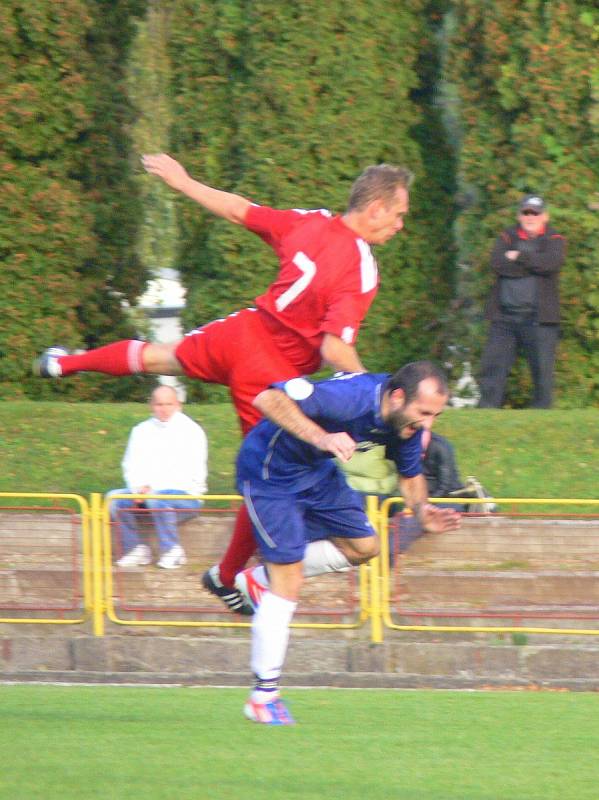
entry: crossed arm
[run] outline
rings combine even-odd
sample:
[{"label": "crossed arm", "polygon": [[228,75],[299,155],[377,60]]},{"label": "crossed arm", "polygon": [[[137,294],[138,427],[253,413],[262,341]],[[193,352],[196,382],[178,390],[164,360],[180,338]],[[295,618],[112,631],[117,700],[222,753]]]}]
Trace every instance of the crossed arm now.
[{"label": "crossed arm", "polygon": [[496,240],[491,256],[491,267],[496,274],[503,277],[523,277],[531,273],[546,275],[559,272],[565,257],[565,240],[560,236],[552,236],[543,240],[542,245],[540,239],[523,240],[514,244],[506,239],[502,233]]}]

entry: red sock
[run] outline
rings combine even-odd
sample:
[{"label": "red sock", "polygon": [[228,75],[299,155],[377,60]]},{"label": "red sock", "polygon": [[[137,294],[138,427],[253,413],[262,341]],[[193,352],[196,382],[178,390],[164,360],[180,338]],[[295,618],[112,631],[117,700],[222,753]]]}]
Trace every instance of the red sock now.
[{"label": "red sock", "polygon": [[115,376],[123,376],[143,372],[142,352],[147,343],[139,340],[123,340],[105,346],[76,355],[59,356],[57,360],[62,372],[62,377],[81,371],[89,371],[102,373]]},{"label": "red sock", "polygon": [[226,552],[219,565],[219,576],[222,583],[231,589],[234,584],[235,575],[244,568],[256,549],[256,545],[252,525],[245,504],[239,510],[236,518],[234,530]]}]

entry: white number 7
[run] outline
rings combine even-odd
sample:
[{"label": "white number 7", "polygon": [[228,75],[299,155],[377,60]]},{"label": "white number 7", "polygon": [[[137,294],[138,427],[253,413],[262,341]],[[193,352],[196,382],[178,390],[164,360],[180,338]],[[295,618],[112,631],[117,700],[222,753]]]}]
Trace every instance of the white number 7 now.
[{"label": "white number 7", "polygon": [[313,279],[316,273],[316,264],[302,252],[298,251],[293,258],[293,262],[303,274],[283,293],[279,296],[275,302],[276,307],[279,312],[283,310],[304,291]]}]

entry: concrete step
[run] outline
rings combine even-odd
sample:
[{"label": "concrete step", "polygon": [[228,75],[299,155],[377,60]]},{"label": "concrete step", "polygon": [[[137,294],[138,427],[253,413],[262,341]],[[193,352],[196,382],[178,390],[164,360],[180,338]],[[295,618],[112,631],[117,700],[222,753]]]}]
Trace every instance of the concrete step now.
[{"label": "concrete step", "polygon": [[[390,591],[402,608],[476,609],[483,611],[496,607],[531,608],[538,606],[599,608],[599,571],[552,570],[526,571],[447,571],[406,567],[391,576]],[[113,594],[116,604],[126,607],[210,609],[221,610],[222,604],[202,588],[200,580],[203,570],[192,565],[169,571],[154,567],[119,569],[113,571]],[[82,595],[82,574],[80,569],[49,565],[0,570],[0,605],[54,600],[62,602]],[[304,587],[300,610],[345,608],[357,602],[356,574],[346,575],[328,575],[307,581]]]},{"label": "concrete step", "polygon": [[[493,515],[465,518],[461,530],[442,536],[427,535],[417,540],[399,560],[391,578],[393,592],[399,591],[401,605],[410,609],[446,608],[485,609],[496,606],[524,607],[549,606],[586,607],[599,605],[599,525],[597,520],[580,519],[512,518]],[[81,530],[78,515],[56,511],[5,511],[0,511],[0,600],[10,603],[63,602],[81,590]],[[217,609],[221,605],[199,587],[200,574],[219,558],[228,543],[234,521],[233,513],[208,510],[180,526],[181,540],[188,557],[188,565],[178,570],[160,570],[154,565],[126,570],[113,567],[115,602],[125,607],[181,607]],[[355,580],[346,576],[328,576],[306,582],[300,610],[328,610],[342,614],[355,606]],[[155,536],[152,530],[147,537],[157,559]],[[121,553],[116,541],[115,557]]]},{"label": "concrete step", "polygon": [[[592,691],[599,690],[599,644],[587,639],[575,643],[558,640],[551,644],[514,644],[491,637],[472,642],[458,641],[451,637],[436,641],[410,641],[398,634],[389,634],[383,644],[374,646],[363,638],[322,636],[302,639],[293,630],[282,683],[289,686],[410,687],[464,688],[501,687],[563,688]],[[229,636],[197,634],[163,636],[154,631],[154,635],[111,635],[101,638],[82,635],[31,635],[15,634],[0,636],[0,679],[5,680],[68,681],[250,686],[250,639],[247,630]]]},{"label": "concrete step", "polygon": [[443,535],[426,535],[417,540],[407,551],[406,556],[412,566],[468,568],[480,565],[499,566],[511,562],[523,569],[528,567],[557,568],[584,566],[589,569],[599,569],[599,519],[566,519],[502,517],[495,514],[481,517],[465,517],[459,530]]},{"label": "concrete step", "polygon": [[9,569],[0,569],[0,608],[36,606],[43,606],[47,607],[60,606],[74,607],[78,606],[83,595],[83,578],[81,570],[59,566],[48,565],[43,567],[38,566]]},{"label": "concrete step", "polygon": [[548,605],[559,606],[599,607],[599,571],[552,570],[526,571],[448,571],[417,569],[408,567],[398,574],[392,591],[398,594],[402,606],[457,608],[474,608],[482,611],[497,606],[529,608]]}]

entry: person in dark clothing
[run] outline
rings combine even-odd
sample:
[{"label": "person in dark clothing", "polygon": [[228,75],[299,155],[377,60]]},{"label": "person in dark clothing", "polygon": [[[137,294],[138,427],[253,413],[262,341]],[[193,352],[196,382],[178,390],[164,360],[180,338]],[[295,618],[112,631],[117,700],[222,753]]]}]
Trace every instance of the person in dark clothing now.
[{"label": "person in dark clothing", "polygon": [[[492,513],[497,510],[497,506],[491,502],[480,501],[489,495],[478,479],[473,476],[468,476],[465,482],[461,479],[457,465],[454,447],[448,439],[427,429],[422,436],[422,471],[426,481],[429,498],[471,498],[479,501],[473,503],[442,502],[434,505],[444,508],[452,508],[460,512]],[[391,561],[393,565],[395,552],[402,554],[419,538],[424,534],[422,527],[414,516],[403,511],[399,511],[391,515],[389,523]]]},{"label": "person in dark clothing", "polygon": [[[423,458],[423,471],[427,484],[429,497],[448,497],[450,493],[464,488],[464,484],[460,477],[456,462],[454,449],[451,443],[444,437],[431,432],[429,443],[422,442],[426,447]],[[462,511],[463,506],[456,506]]]},{"label": "person in dark clothing", "polygon": [[497,239],[491,255],[491,267],[496,277],[487,306],[485,316],[490,322],[488,338],[482,355],[479,380],[481,394],[479,408],[498,408],[502,406],[507,379],[519,350],[523,352],[528,362],[534,386],[531,408],[550,408],[552,404],[555,355],[559,332],[559,273],[565,257],[565,238],[548,224],[549,218],[545,201],[537,195],[527,195],[520,203],[517,225],[504,230]]}]

